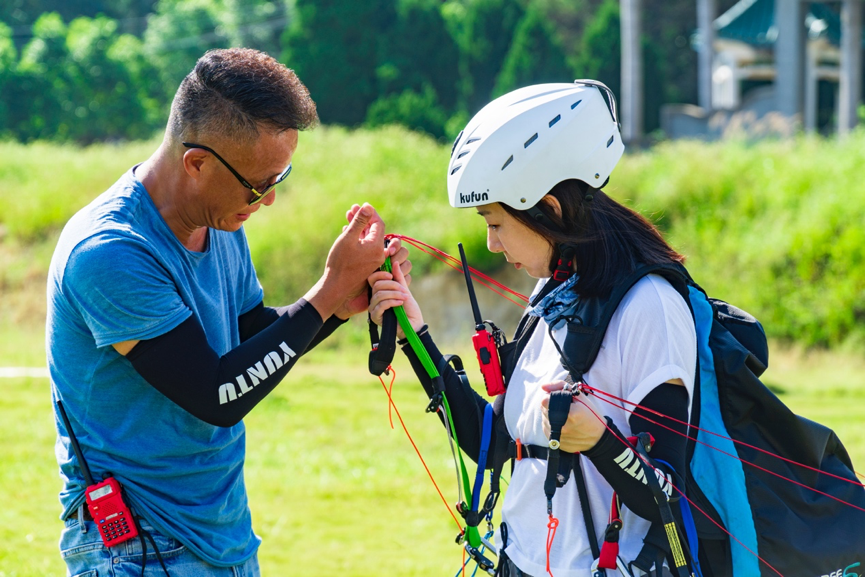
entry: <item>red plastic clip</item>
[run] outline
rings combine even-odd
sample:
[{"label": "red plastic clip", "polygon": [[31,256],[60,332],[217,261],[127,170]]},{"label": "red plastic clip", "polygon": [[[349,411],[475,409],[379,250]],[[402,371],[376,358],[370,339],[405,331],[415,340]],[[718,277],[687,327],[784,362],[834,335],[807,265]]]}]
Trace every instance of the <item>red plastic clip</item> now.
[{"label": "red plastic clip", "polygon": [[516,439],[515,441],[517,449],[516,460],[519,461],[523,458],[522,453],[522,446],[523,446],[520,440],[521,439]]}]

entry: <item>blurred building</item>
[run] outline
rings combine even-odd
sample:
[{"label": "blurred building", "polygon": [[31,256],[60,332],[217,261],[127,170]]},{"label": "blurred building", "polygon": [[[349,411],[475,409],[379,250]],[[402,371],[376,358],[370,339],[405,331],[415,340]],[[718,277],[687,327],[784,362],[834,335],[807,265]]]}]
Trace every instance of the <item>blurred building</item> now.
[{"label": "blurred building", "polygon": [[[832,2],[804,2],[800,0],[741,0],[730,9],[714,19],[704,18],[694,47],[700,52],[701,106],[669,105],[662,110],[661,127],[669,138],[690,137],[716,139],[733,132],[754,136],[792,134],[798,130],[846,133],[857,125],[857,110],[861,102],[863,73],[862,0],[847,0]],[[712,7],[714,0],[697,0]]]}]

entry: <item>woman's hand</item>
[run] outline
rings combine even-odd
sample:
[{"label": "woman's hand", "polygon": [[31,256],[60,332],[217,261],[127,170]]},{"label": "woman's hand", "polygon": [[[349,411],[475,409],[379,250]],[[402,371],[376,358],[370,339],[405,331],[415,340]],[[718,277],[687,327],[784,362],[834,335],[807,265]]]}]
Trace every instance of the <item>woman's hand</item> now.
[{"label": "woman's hand", "polygon": [[[403,306],[413,330],[418,331],[423,327],[424,323],[421,311],[416,301],[408,288],[409,280],[406,269],[411,270],[410,260],[399,263],[392,258],[392,274],[385,271],[378,271],[369,276],[368,281],[373,291],[369,309],[370,316],[374,323],[381,325],[384,312],[388,309],[401,305]],[[398,327],[397,332],[398,338],[406,338],[402,328]]]},{"label": "woman's hand", "polygon": [[[601,413],[591,395],[580,394],[571,405],[566,423],[562,428],[560,443],[562,451],[572,453],[586,451],[594,447],[607,429]],[[549,438],[551,433],[548,410],[549,406],[549,396],[542,401],[543,423],[545,435]],[[564,380],[542,385],[543,390],[549,393],[563,389],[565,385]]]}]

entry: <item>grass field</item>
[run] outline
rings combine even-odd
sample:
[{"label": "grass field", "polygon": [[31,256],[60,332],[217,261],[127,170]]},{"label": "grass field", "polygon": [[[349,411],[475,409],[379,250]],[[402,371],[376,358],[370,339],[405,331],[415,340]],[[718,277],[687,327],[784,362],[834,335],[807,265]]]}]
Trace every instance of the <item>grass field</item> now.
[{"label": "grass field", "polygon": [[[460,549],[452,542],[457,530],[394,416],[395,431],[389,428],[386,396],[379,381],[367,373],[364,349],[314,351],[247,417],[248,451],[246,474],[255,530],[264,539],[259,555],[264,575],[333,576],[401,575],[434,577],[455,574],[460,562]],[[57,497],[60,483],[53,454],[54,431],[47,378],[0,379],[4,393],[0,398],[0,484],[8,495],[0,513],[0,577],[61,575],[65,569],[55,549],[61,527]],[[796,412],[833,427],[845,443],[860,471],[865,469],[865,361],[835,353],[778,352],[775,347],[766,380]],[[393,392],[397,406],[447,499],[454,500],[455,480],[445,438],[437,419],[423,412],[427,401],[405,360],[398,356],[395,366],[398,376]],[[0,366],[39,365],[42,358],[41,333],[33,329],[0,333]],[[481,382],[475,372],[472,382]]]},{"label": "grass field", "polygon": [[[613,197],[648,214],[689,259],[689,269],[709,293],[742,306],[761,319],[771,336],[812,347],[811,352],[774,345],[765,380],[795,412],[832,427],[847,447],[856,466],[865,473],[865,263],[864,195],[848,194],[861,188],[865,130],[841,142],[802,138],[782,142],[701,144],[688,142],[669,143],[624,157],[608,189]],[[452,542],[457,530],[400,428],[389,429],[386,397],[379,382],[366,372],[365,332],[359,324],[340,336],[341,349],[316,350],[247,418],[248,442],[247,480],[256,531],[265,539],[259,557],[265,575],[454,575],[460,562],[460,549]],[[254,259],[270,305],[291,302],[313,283],[350,203],[369,201],[379,208],[391,231],[408,234],[450,251],[463,240],[471,263],[490,272],[502,260],[484,251],[484,228],[472,211],[453,211],[446,202],[444,175],[450,147],[394,127],[369,131],[326,127],[303,134],[290,181],[279,190],[277,204],[257,214],[246,229]],[[159,145],[151,141],[83,148],[42,143],[26,145],[0,142],[0,366],[44,366],[45,273],[60,229],[69,217]],[[65,571],[55,548],[61,527],[57,497],[60,484],[53,453],[54,431],[47,378],[0,378],[0,485],[7,496],[0,510],[0,577],[58,575]],[[404,360],[398,359],[395,398],[411,431],[449,501],[455,500],[455,482],[445,436],[436,418],[425,414],[426,399]],[[416,279],[436,270],[433,259],[414,253]],[[44,178],[45,157],[61,178]]]}]

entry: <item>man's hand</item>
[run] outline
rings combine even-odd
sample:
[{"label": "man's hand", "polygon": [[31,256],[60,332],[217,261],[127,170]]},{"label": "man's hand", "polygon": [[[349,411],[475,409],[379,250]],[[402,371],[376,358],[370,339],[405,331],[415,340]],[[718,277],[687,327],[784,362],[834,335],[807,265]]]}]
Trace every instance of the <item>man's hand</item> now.
[{"label": "man's hand", "polygon": [[359,297],[361,288],[365,286],[367,276],[380,267],[388,253],[384,246],[384,223],[372,206],[365,204],[354,212],[352,220],[333,244],[328,255],[323,276],[304,298],[315,307],[323,319],[327,319],[339,309],[344,313],[356,309],[356,301]]},{"label": "man's hand", "polygon": [[[368,287],[364,284],[350,293],[334,313],[339,318],[345,320],[356,314],[367,312],[369,306]],[[392,267],[400,266],[405,278],[407,287],[411,281],[410,272],[413,264],[408,259],[408,250],[404,247],[399,239],[392,239],[388,246],[387,255],[391,257]],[[362,207],[356,204],[347,211],[346,216],[347,221],[351,223]],[[360,232],[364,235],[369,234],[369,227]],[[348,229],[349,224],[343,227],[344,232]]]}]

